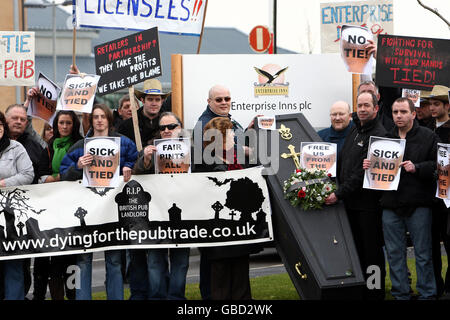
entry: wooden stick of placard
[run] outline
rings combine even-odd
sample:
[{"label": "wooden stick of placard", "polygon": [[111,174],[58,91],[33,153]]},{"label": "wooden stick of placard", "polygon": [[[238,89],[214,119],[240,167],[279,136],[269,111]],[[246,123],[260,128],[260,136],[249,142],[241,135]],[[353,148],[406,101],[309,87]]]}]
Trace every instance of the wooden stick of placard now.
[{"label": "wooden stick of placard", "polygon": [[201,44],[203,35],[205,19],[206,17],[207,7],[208,1],[206,0],[205,3],[205,7],[203,17],[201,32],[199,39],[197,50],[197,54],[201,53],[200,52]]},{"label": "wooden stick of placard", "polygon": [[131,106],[132,114],[132,119],[134,131],[135,141],[138,152],[142,151],[142,144],[141,137],[139,129],[138,119],[137,110],[139,106],[136,106],[135,101],[134,86],[130,86],[129,89],[129,93]]}]

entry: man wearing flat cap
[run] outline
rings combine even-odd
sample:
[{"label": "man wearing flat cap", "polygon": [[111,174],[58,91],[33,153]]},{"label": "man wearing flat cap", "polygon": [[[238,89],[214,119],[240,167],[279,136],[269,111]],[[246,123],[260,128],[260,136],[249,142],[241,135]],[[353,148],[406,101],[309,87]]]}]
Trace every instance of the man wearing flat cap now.
[{"label": "man wearing flat cap", "polygon": [[[163,93],[162,86],[159,80],[155,79],[149,79],[144,82],[143,91],[135,90],[135,96],[143,103],[143,107],[137,111],[138,119],[138,124],[141,137],[142,145],[144,147],[149,144],[152,139],[159,133],[159,121],[160,111],[165,98],[170,94],[168,93]],[[136,142],[134,131],[132,118],[131,118],[124,121],[119,127],[118,132],[126,136],[135,142]]]},{"label": "man wearing flat cap", "polygon": [[[450,271],[446,271],[445,280],[441,276],[442,267],[441,250],[441,241],[443,242],[446,253],[450,255],[450,238],[447,234],[447,222],[450,209],[447,208],[442,200],[435,198],[432,208],[432,257],[438,297],[444,295],[450,296]],[[441,143],[450,144],[450,118],[448,113],[450,108],[448,94],[449,88],[441,85],[435,85],[431,91],[421,91],[421,98],[428,102],[432,118],[429,126],[439,137]]]}]

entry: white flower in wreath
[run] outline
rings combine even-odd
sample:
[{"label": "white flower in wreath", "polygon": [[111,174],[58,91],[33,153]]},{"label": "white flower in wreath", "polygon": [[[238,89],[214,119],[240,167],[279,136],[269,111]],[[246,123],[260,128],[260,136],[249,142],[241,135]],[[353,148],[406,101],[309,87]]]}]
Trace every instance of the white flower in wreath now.
[{"label": "white flower in wreath", "polygon": [[322,197],[320,196],[319,195],[316,199],[318,200],[316,201],[322,201]]}]

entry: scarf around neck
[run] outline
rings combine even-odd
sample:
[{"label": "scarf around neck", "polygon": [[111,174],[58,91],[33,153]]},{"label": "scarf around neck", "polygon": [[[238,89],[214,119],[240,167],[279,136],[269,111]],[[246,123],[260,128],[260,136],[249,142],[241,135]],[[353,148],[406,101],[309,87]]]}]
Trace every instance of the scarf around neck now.
[{"label": "scarf around neck", "polygon": [[52,160],[52,175],[55,176],[59,174],[59,169],[63,158],[67,152],[69,148],[73,145],[73,141],[71,140],[71,136],[66,136],[68,137],[64,137],[56,138],[53,143],[54,154]]}]

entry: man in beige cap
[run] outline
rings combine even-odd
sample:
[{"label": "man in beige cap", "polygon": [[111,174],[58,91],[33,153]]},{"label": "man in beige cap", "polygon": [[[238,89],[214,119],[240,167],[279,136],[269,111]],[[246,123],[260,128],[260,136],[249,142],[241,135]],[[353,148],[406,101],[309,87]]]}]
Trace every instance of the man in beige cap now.
[{"label": "man in beige cap", "polygon": [[[441,251],[441,241],[443,242],[447,257],[450,253],[450,238],[447,234],[447,222],[450,209],[446,207],[443,201],[439,199],[435,199],[432,208],[432,251],[433,265],[435,276],[438,296],[446,295],[450,295],[450,270],[446,274],[444,281],[441,276],[442,264]],[[421,92],[421,98],[428,102],[432,120],[429,126],[439,137],[440,142],[448,144],[450,141],[450,118],[448,113],[450,108],[448,94],[449,88],[441,85],[435,85],[431,91]]]},{"label": "man in beige cap", "polygon": [[[159,132],[159,119],[161,107],[165,99],[169,93],[163,93],[162,86],[159,80],[155,79],[149,79],[144,82],[143,91],[135,90],[136,97],[143,103],[143,107],[137,111],[138,119],[138,124],[141,137],[142,146],[144,147],[149,144]],[[119,126],[118,131],[119,133],[123,134],[135,142],[136,142],[134,131],[132,118],[126,120]]]}]

